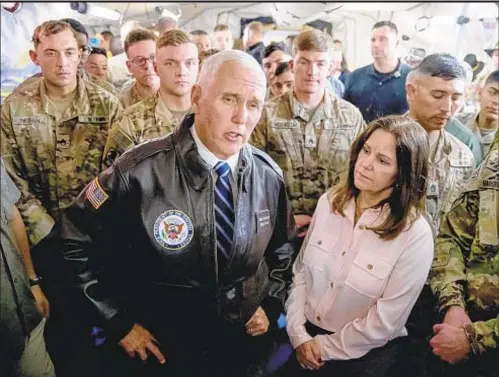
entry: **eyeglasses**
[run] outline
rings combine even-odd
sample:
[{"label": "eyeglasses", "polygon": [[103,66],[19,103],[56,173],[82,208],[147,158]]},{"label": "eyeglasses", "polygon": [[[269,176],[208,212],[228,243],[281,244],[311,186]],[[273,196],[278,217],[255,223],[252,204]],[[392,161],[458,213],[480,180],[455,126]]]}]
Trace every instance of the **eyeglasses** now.
[{"label": "eyeglasses", "polygon": [[141,67],[145,66],[146,63],[149,62],[152,64],[153,64],[156,58],[156,56],[154,55],[152,55],[148,57],[138,56],[130,60],[133,64]]}]

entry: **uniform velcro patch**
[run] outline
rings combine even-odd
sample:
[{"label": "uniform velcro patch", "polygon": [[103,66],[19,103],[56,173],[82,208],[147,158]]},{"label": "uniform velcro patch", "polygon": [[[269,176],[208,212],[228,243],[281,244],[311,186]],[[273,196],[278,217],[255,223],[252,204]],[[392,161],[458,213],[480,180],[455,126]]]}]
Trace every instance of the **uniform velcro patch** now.
[{"label": "uniform velcro patch", "polygon": [[89,185],[86,191],[86,197],[95,209],[98,209],[109,197],[107,193],[103,190],[98,181],[98,180],[97,176]]}]

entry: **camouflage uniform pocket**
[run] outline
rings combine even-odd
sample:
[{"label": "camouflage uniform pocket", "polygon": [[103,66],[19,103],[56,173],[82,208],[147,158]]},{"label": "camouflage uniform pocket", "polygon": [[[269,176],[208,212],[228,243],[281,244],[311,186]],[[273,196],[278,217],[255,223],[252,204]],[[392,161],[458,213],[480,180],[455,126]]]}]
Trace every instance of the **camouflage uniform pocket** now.
[{"label": "camouflage uniform pocket", "polygon": [[450,258],[450,250],[452,246],[451,244],[440,244],[442,245],[437,244],[435,250],[434,258],[432,264],[432,269],[435,268],[443,267],[448,265]]}]

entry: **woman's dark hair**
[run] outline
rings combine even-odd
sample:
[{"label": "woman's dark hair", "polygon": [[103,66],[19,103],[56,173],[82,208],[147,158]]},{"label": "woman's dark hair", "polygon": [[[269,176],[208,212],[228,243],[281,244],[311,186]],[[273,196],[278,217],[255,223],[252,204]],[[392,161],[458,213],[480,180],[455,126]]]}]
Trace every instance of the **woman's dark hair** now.
[{"label": "woman's dark hair", "polygon": [[349,201],[357,197],[360,191],[354,185],[354,171],[358,156],[365,143],[375,131],[379,129],[390,133],[396,137],[396,154],[398,171],[391,196],[380,203],[378,207],[388,204],[390,208],[390,213],[380,225],[368,228],[385,240],[391,240],[395,238],[403,231],[409,228],[416,219],[425,211],[429,150],[429,145],[427,133],[419,123],[405,116],[386,116],[371,122],[363,133],[359,135],[352,145],[350,151],[348,175],[332,190],[331,210],[345,217],[344,209]]}]

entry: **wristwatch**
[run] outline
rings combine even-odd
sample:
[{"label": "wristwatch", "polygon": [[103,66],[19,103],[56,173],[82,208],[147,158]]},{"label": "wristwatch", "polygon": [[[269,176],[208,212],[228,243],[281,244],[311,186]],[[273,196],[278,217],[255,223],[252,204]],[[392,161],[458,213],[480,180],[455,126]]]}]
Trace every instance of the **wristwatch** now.
[{"label": "wristwatch", "polygon": [[36,278],[30,279],[29,278],[29,283],[31,287],[36,286],[34,285],[39,285],[42,280],[43,279],[39,276],[34,277]]}]

